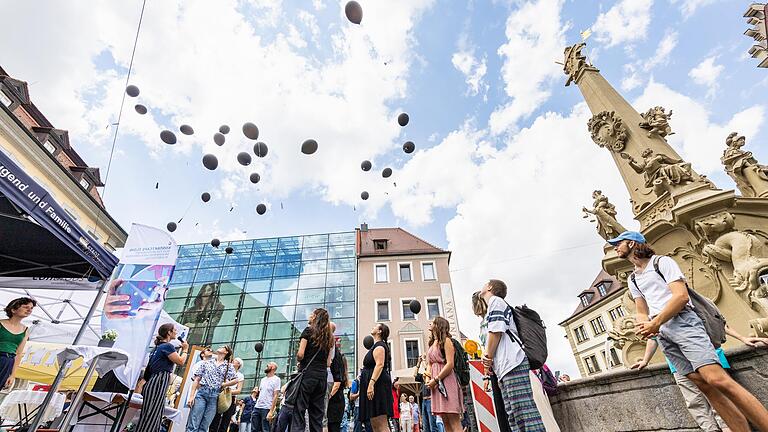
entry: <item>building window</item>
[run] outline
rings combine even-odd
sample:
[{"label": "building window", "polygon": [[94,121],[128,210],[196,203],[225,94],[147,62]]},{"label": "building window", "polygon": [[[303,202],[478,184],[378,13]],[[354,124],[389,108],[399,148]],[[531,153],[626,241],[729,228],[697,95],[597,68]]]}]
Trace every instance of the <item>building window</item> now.
[{"label": "building window", "polygon": [[585,330],[583,325],[574,329],[574,333],[576,337],[578,343],[582,343],[588,339],[588,337]]},{"label": "building window", "polygon": [[378,240],[374,240],[374,249],[377,250],[386,250],[387,246],[387,240],[385,239],[382,239]]},{"label": "building window", "polygon": [[597,373],[601,371],[598,361],[595,355],[592,355],[583,359],[587,368],[589,374],[593,374]]},{"label": "building window", "polygon": [[625,313],[622,306],[620,305],[615,308],[610,310],[609,312],[612,322],[617,320],[617,319],[625,316]]},{"label": "building window", "polygon": [[597,285],[597,289],[601,297],[602,297],[606,296],[607,292],[607,284],[604,282],[602,282]]},{"label": "building window", "polygon": [[599,316],[594,319],[589,321],[592,328],[594,334],[597,335],[604,333],[606,330],[606,328],[601,316]]},{"label": "building window", "polygon": [[419,348],[419,341],[416,339],[405,339],[405,344],[406,367],[410,368],[416,366],[418,359],[420,355]]},{"label": "building window", "polygon": [[436,280],[435,269],[435,264],[432,262],[421,262],[422,274],[422,281],[432,281]]},{"label": "building window", "polygon": [[377,321],[390,321],[390,300],[376,300]]},{"label": "building window", "polygon": [[585,293],[581,295],[581,299],[582,305],[587,308],[590,304],[593,298],[594,294],[590,293]]},{"label": "building window", "polygon": [[429,320],[435,319],[434,318],[441,315],[440,298],[436,297],[437,298],[426,298],[427,312],[427,316]]},{"label": "building window", "polygon": [[43,144],[44,147],[49,153],[54,154],[56,150],[56,148],[51,142],[46,140]]},{"label": "building window", "polygon": [[412,282],[411,265],[410,263],[400,263],[398,264],[399,272],[399,278],[400,282]]},{"label": "building window", "polygon": [[84,178],[80,180],[79,183],[83,188],[87,190],[90,188],[90,183]]},{"label": "building window", "polygon": [[1,89],[0,91],[0,102],[2,102],[5,106],[9,106],[11,105],[12,101]]},{"label": "building window", "polygon": [[412,299],[405,299],[401,300],[402,307],[401,305],[402,312],[402,318],[404,321],[411,320],[415,320],[417,319],[416,314],[413,313],[410,308],[410,303]]},{"label": "building window", "polygon": [[388,264],[375,264],[375,283],[384,283],[388,282]]},{"label": "building window", "polygon": [[609,356],[606,356],[606,351],[604,350],[602,351],[602,355],[605,360],[607,365],[612,368],[623,365],[615,348],[611,347],[609,351]]}]

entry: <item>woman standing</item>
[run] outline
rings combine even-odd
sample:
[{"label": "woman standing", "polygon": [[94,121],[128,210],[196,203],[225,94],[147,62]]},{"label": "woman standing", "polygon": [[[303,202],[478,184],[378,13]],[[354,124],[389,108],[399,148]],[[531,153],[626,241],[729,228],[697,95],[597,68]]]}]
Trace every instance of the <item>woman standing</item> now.
[{"label": "woman standing", "polygon": [[231,386],[230,387],[232,397],[232,401],[227,411],[223,413],[216,413],[209,428],[209,432],[227,432],[230,427],[230,421],[234,414],[237,408],[236,399],[237,401],[237,395],[241,394],[244,380],[244,375],[239,371],[242,366],[242,359],[236,357],[232,363],[234,369],[237,383]]},{"label": "woman standing", "polygon": [[181,343],[181,354],[176,353],[176,348],[169,342],[177,338],[177,331],[173,323],[167,323],[160,326],[154,342],[155,348],[150,356],[145,374],[147,380],[142,389],[143,403],[138,423],[136,427],[136,432],[155,432],[159,430],[161,422],[166,393],[168,388],[171,374],[175,365],[184,365],[187,359],[188,345],[186,341]]},{"label": "woman standing", "polygon": [[408,401],[408,397],[404,392],[400,397],[400,428],[401,432],[413,432],[413,417],[411,407],[411,405]]},{"label": "woman standing", "polygon": [[438,316],[429,325],[430,334],[428,356],[432,378],[428,381],[427,385],[431,390],[432,412],[442,418],[447,432],[462,432],[461,421],[461,415],[463,411],[463,395],[454,371],[454,348],[450,333],[450,325],[446,319]]},{"label": "woman standing", "polygon": [[215,351],[215,360],[204,361],[195,373],[192,387],[189,397],[188,406],[191,408],[186,430],[188,432],[206,432],[211,424],[216,413],[218,396],[222,389],[237,384],[235,369],[230,363],[233,352],[229,346],[223,346]]},{"label": "woman standing", "polygon": [[331,391],[327,409],[328,427],[328,432],[340,432],[342,421],[344,414],[345,403],[344,392],[348,386],[348,376],[346,360],[341,352],[337,341],[335,348],[335,353],[331,365],[331,370],[334,380],[334,385]]},{"label": "woman standing", "polygon": [[330,365],[330,354],[334,345],[334,341],[328,313],[325,309],[317,308],[310,314],[308,327],[301,334],[299,347],[296,355],[299,363],[299,370],[303,371],[303,376],[299,385],[290,427],[290,432],[305,432],[306,422],[305,414],[308,414],[309,422],[309,432],[321,432],[325,406],[325,397],[327,386],[327,369]]},{"label": "woman standing", "polygon": [[392,387],[390,374],[391,366],[391,358],[387,341],[389,334],[389,327],[382,323],[376,323],[373,328],[371,334],[374,340],[374,344],[364,358],[360,379],[360,389],[366,389],[366,396],[360,398],[359,413],[360,421],[364,424],[369,420],[374,432],[389,432],[388,418],[394,415],[393,408]]},{"label": "woman standing", "polygon": [[12,386],[25,344],[28,338],[27,329],[21,322],[21,320],[31,315],[32,311],[37,303],[34,299],[26,297],[22,297],[13,300],[6,306],[5,311],[8,318],[0,321],[0,385],[4,388],[8,388]]}]

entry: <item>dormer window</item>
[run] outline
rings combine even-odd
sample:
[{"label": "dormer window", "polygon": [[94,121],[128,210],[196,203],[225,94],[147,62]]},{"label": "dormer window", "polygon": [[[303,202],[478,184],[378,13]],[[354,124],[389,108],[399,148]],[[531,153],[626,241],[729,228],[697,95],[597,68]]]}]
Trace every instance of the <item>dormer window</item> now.
[{"label": "dormer window", "polygon": [[10,106],[12,102],[12,101],[1,89],[0,91],[0,103],[1,103],[6,106]]},{"label": "dormer window", "polygon": [[591,302],[593,298],[594,294],[590,293],[586,293],[581,295],[581,300],[582,304],[584,307],[588,307]]},{"label": "dormer window", "polygon": [[379,239],[373,241],[375,250],[386,250],[387,246],[387,240],[385,239]]},{"label": "dormer window", "polygon": [[56,150],[56,148],[50,141],[46,140],[43,144],[44,147],[49,153],[54,154]]},{"label": "dormer window", "polygon": [[596,287],[601,297],[602,297],[606,296],[608,288],[609,288],[610,284],[610,282],[600,282]]},{"label": "dormer window", "polygon": [[83,179],[80,179],[79,183],[84,189],[88,190],[90,188],[90,184],[85,178],[81,178]]}]

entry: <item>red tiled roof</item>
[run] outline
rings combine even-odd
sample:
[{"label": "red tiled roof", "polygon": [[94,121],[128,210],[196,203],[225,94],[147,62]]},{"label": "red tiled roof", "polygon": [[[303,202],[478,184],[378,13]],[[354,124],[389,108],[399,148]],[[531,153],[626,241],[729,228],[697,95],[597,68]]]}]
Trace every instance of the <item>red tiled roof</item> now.
[{"label": "red tiled roof", "polygon": [[[365,230],[358,230],[359,234],[358,257],[375,256],[408,255],[450,253],[450,252],[436,247],[429,243],[400,228],[374,228]],[[374,240],[386,240],[386,249],[375,249]]]}]

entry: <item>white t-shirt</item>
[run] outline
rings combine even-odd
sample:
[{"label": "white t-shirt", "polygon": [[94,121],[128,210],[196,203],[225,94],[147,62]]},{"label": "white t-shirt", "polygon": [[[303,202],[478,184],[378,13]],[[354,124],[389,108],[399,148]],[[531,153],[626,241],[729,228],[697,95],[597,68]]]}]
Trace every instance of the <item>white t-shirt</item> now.
[{"label": "white t-shirt", "polygon": [[411,405],[410,403],[406,401],[407,402],[401,402],[400,405],[400,414],[401,418],[407,418],[412,417],[411,410]]},{"label": "white t-shirt", "polygon": [[275,394],[280,388],[281,382],[279,376],[274,376],[270,377],[263,377],[259,386],[259,395],[254,408],[263,409],[271,409]]},{"label": "white t-shirt", "polygon": [[231,390],[236,390],[239,383],[244,381],[244,374],[243,374],[240,372],[236,372],[236,382],[234,385],[230,386]]},{"label": "white t-shirt", "polygon": [[506,333],[507,329],[511,330],[517,336],[517,331],[512,314],[512,309],[504,300],[496,296],[492,296],[488,302],[488,312],[486,318],[488,324],[487,331],[495,333],[500,332],[500,341],[493,359],[493,370],[497,377],[500,379],[523,362],[525,355],[519,344],[513,341]]},{"label": "white t-shirt", "polygon": [[[668,284],[680,280],[684,281],[685,277],[677,264],[671,257],[654,255],[643,270],[634,272],[637,286],[630,278],[628,285],[631,294],[634,299],[641,297],[645,298],[649,308],[650,317],[652,317],[660,313],[673,296]],[[653,262],[660,256],[658,263],[659,270],[664,276],[664,280],[656,273]]]}]

